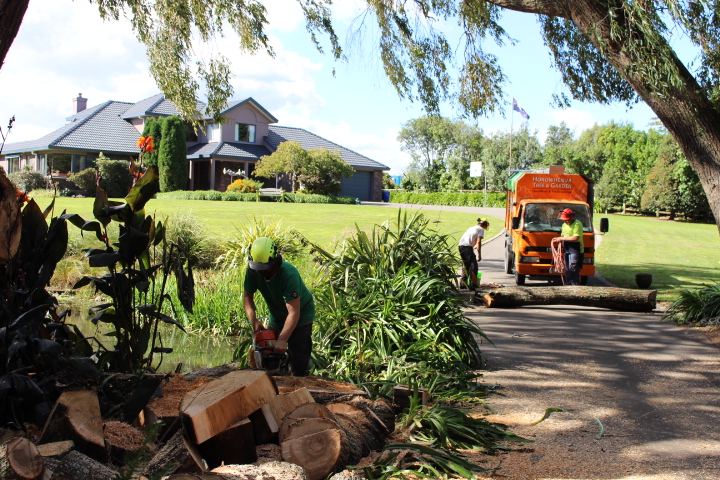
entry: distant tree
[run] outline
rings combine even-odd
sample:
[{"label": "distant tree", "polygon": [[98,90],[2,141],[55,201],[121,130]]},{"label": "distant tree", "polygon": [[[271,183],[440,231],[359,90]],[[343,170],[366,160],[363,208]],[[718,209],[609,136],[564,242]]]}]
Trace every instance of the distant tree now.
[{"label": "distant tree", "polygon": [[340,193],[341,189],[341,179],[350,177],[354,174],[354,170],[351,165],[344,161],[338,151],[330,151],[324,148],[316,148],[307,151],[308,161],[300,168],[299,180],[302,185],[304,190],[308,193],[327,195],[336,195]]},{"label": "distant tree", "polygon": [[[538,163],[541,158],[541,146],[537,136],[537,132],[532,132],[525,123],[511,135],[509,131],[497,132],[485,138],[483,142],[482,153],[483,168],[487,176],[488,189],[492,191],[504,191],[507,180],[511,174],[510,170],[520,170],[527,169]],[[512,162],[509,161],[512,150]]]},{"label": "distant tree", "polygon": [[410,168],[414,173],[420,186],[430,190],[437,190],[440,186],[440,181],[446,168],[446,159],[457,146],[457,124],[451,120],[438,116],[427,116],[411,120],[403,124],[398,139],[402,150],[409,153],[412,158]]},{"label": "distant tree", "polygon": [[599,140],[606,129],[611,128],[616,124],[610,123],[606,125],[600,125],[596,124],[592,127],[582,132],[576,142],[574,142],[571,155],[565,163],[568,173],[583,174],[589,176],[593,182],[597,182],[601,179],[604,166],[607,161],[607,156],[604,146],[600,144]]},{"label": "distant tree", "polygon": [[396,188],[395,182],[391,175],[387,172],[383,172],[382,184],[383,186],[382,188],[386,190],[388,189],[392,189]]},{"label": "distant tree", "polygon": [[291,183],[291,189],[293,193],[296,191],[299,177],[302,168],[309,160],[308,153],[298,142],[288,141],[280,144],[275,152],[270,155],[261,157],[261,160],[257,163],[253,172],[253,176],[267,178],[271,178],[277,175],[283,174],[287,174]]},{"label": "distant tree", "polygon": [[162,122],[161,140],[158,155],[158,163],[161,191],[165,192],[179,190],[183,190],[187,188],[189,168],[187,157],[187,148],[185,134],[185,123],[177,116],[171,116],[165,118]]},{"label": "distant tree", "polygon": [[[154,117],[147,117],[142,134],[143,137],[153,136],[154,144],[159,147],[161,145],[162,133],[162,120]],[[144,166],[158,166],[158,152],[157,147],[155,152],[146,152],[143,158],[143,162]]]},{"label": "distant tree", "polygon": [[470,178],[470,162],[482,162],[483,132],[479,128],[467,124],[463,122],[456,122],[455,135],[456,146],[447,156],[446,164],[447,172],[446,179],[442,183],[443,190],[455,191],[463,189],[474,189],[481,188],[484,184],[484,179],[480,177],[476,178]]}]

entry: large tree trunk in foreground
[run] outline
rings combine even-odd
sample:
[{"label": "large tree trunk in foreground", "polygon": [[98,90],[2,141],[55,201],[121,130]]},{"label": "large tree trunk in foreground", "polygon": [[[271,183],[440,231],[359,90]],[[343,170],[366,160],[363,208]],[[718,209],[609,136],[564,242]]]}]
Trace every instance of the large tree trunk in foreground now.
[{"label": "large tree trunk in foreground", "polygon": [[0,70],[4,62],[5,58],[18,32],[30,0],[0,0]]},{"label": "large tree trunk in foreground", "polygon": [[72,451],[67,454],[53,472],[52,480],[114,480],[117,474],[117,472],[81,453],[77,451]]},{"label": "large tree trunk in foreground", "polygon": [[657,290],[638,290],[609,287],[562,286],[564,287],[506,287],[494,289],[481,289],[475,294],[487,308],[499,308],[518,307],[528,305],[572,305],[605,308],[622,311],[639,312],[649,312],[655,309]]}]

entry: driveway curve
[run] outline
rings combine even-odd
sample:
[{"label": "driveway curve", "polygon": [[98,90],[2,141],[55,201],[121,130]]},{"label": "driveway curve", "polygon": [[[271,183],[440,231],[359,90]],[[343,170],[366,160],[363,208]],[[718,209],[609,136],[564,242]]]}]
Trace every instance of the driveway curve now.
[{"label": "driveway curve", "polygon": [[[492,342],[480,345],[487,361],[483,379],[484,383],[501,385],[504,396],[493,396],[488,401],[494,412],[490,419],[510,426],[512,431],[535,441],[512,452],[491,457],[478,457],[493,473],[479,478],[550,480],[590,479],[599,480],[720,480],[720,350],[699,330],[661,321],[662,312],[630,313],[598,308],[566,306],[523,307],[512,309],[491,309],[469,303],[465,314],[480,326]],[[514,277],[504,274],[504,236],[501,232],[483,245],[483,281],[509,285]],[[380,204],[397,208],[442,209],[503,217],[504,209]],[[536,425],[548,408],[562,409]],[[529,287],[535,284],[546,286],[546,282],[528,282]],[[591,282],[602,285],[602,276]]]}]

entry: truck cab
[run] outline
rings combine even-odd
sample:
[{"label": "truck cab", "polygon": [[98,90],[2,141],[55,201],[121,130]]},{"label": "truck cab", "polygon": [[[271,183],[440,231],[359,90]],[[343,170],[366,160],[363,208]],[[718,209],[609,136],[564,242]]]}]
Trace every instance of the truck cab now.
[{"label": "truck cab", "polygon": [[554,271],[551,244],[552,239],[561,236],[563,221],[559,219],[560,212],[566,208],[572,209],[583,226],[584,255],[581,273],[581,283],[586,285],[588,277],[595,274],[595,244],[592,220],[593,183],[587,176],[572,174],[564,174],[564,169],[550,173],[536,172],[518,172],[508,180],[506,217],[505,270],[507,274],[514,274],[516,285],[524,285],[527,277],[552,281],[559,280],[563,272]]}]

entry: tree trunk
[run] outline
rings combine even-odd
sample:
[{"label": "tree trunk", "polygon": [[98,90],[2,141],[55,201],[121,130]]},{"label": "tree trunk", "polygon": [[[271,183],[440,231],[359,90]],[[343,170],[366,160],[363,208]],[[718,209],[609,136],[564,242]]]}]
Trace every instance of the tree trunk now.
[{"label": "tree trunk", "polygon": [[[609,62],[653,111],[679,144],[688,161],[700,178],[720,232],[720,131],[717,127],[720,123],[720,113],[714,107],[698,82],[677,57],[670,45],[658,34],[656,38],[647,39],[633,23],[634,31],[617,34],[617,29],[611,29],[612,15],[608,14],[607,2],[596,0],[490,0],[490,3],[512,10],[529,13],[561,17],[571,21],[598,49]],[[644,72],[658,72],[658,55],[650,53],[650,47],[664,53],[678,70],[682,79],[675,83],[665,82],[664,91],[659,84],[650,80]]]},{"label": "tree trunk", "polygon": [[563,287],[506,287],[495,289],[482,289],[476,294],[487,308],[499,308],[518,307],[528,305],[573,305],[604,308],[622,311],[637,312],[651,312],[656,306],[657,290],[639,290],[608,287],[561,286]]},{"label": "tree trunk", "polygon": [[35,445],[24,437],[16,437],[0,446],[0,479],[16,480],[35,479],[41,476],[44,468],[43,459]]},{"label": "tree trunk", "polygon": [[0,0],[0,70],[4,62],[5,58],[18,32],[30,0]]}]

